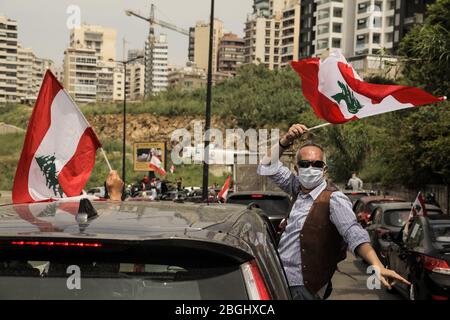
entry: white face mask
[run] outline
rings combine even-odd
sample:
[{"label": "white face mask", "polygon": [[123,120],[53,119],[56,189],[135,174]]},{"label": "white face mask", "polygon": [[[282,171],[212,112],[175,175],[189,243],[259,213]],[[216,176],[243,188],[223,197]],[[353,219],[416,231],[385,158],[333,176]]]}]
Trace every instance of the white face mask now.
[{"label": "white face mask", "polygon": [[324,173],[322,169],[321,169],[310,167],[306,168],[300,168],[298,178],[302,186],[307,189],[313,189],[322,183],[324,179]]}]

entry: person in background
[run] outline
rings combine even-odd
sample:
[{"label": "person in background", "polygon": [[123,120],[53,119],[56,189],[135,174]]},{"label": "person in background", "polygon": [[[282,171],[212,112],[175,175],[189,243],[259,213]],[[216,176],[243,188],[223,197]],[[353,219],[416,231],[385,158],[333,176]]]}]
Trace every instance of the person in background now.
[{"label": "person in background", "polygon": [[347,184],[347,186],[353,190],[354,191],[359,191],[363,189],[363,181],[359,178],[357,177],[356,172],[353,172],[352,175]]}]

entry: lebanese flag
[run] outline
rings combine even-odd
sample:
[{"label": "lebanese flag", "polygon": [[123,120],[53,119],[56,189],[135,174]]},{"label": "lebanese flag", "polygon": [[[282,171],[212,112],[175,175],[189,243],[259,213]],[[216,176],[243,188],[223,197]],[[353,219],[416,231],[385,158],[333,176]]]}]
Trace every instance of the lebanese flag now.
[{"label": "lebanese flag", "polygon": [[225,182],[221,190],[218,194],[218,198],[226,200],[229,189],[230,182],[231,178],[229,175]]},{"label": "lebanese flag", "polygon": [[319,58],[310,58],[298,61],[292,61],[291,65],[302,79],[302,90],[305,97],[309,101],[318,117],[331,123],[338,124],[392,111],[444,101],[446,97],[438,98],[418,88],[405,86],[391,85],[371,84],[363,81],[339,51],[333,51],[325,61],[321,62]]},{"label": "lebanese flag", "polygon": [[164,168],[162,163],[158,157],[153,155],[152,156],[149,165],[149,167],[161,175],[166,175],[167,173]]},{"label": "lebanese flag", "polygon": [[412,206],[409,216],[408,221],[407,221],[403,230],[403,238],[404,242],[405,242],[409,232],[410,223],[414,220],[411,220],[416,216],[427,216],[427,212],[425,202],[423,196],[421,192],[419,192]]},{"label": "lebanese flag", "polygon": [[28,127],[20,159],[18,165],[14,181],[12,196],[14,203],[25,203],[47,201],[64,198],[79,196],[89,178],[95,162],[96,151],[101,145],[96,135],[83,115],[71,98],[52,73],[48,70],[45,75]]},{"label": "lebanese flag", "polygon": [[426,216],[427,214],[427,212],[425,202],[423,196],[421,192],[419,192],[412,206],[410,217],[415,216]]}]

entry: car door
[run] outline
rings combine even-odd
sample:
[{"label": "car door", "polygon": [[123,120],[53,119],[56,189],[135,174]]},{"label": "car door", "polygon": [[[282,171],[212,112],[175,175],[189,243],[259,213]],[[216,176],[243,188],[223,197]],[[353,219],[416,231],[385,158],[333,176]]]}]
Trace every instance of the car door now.
[{"label": "car door", "polygon": [[[400,247],[396,271],[403,277],[406,279],[411,279],[411,265],[415,264],[416,252],[417,247],[420,243],[423,231],[422,226],[419,220],[415,219],[409,227],[408,235],[406,241],[404,245]],[[410,290],[408,285],[402,283],[398,285],[406,291]]]}]

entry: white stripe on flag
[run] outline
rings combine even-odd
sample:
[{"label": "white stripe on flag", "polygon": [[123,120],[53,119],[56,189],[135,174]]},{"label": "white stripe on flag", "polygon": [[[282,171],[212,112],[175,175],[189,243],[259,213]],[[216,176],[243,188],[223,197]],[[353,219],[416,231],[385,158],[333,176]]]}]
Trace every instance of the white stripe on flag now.
[{"label": "white stripe on flag", "polygon": [[53,100],[51,107],[51,121],[50,126],[35,154],[32,162],[30,168],[28,183],[30,196],[36,201],[51,198],[57,198],[52,189],[47,188],[45,178],[35,158],[41,156],[55,155],[56,159],[55,163],[58,174],[72,158],[76,150],[81,137],[89,125],[81,113],[73,103],[64,90],[60,90]]},{"label": "white stripe on flag", "polygon": [[[318,90],[331,101],[337,102],[331,97],[343,91],[338,85],[338,81],[347,84],[338,66],[338,62],[342,62],[348,64],[346,60],[340,52],[336,51],[331,53],[329,57],[325,61],[320,63],[318,78],[319,80],[319,86]],[[343,101],[340,102],[340,110],[346,119],[350,119],[355,116],[360,119],[362,118],[387,112],[399,110],[407,108],[414,107],[414,105],[409,103],[402,104],[390,95],[386,97],[378,104],[373,104],[371,99],[354,91],[353,90],[356,100],[357,98],[364,107],[355,115],[349,112],[346,103]]]}]

